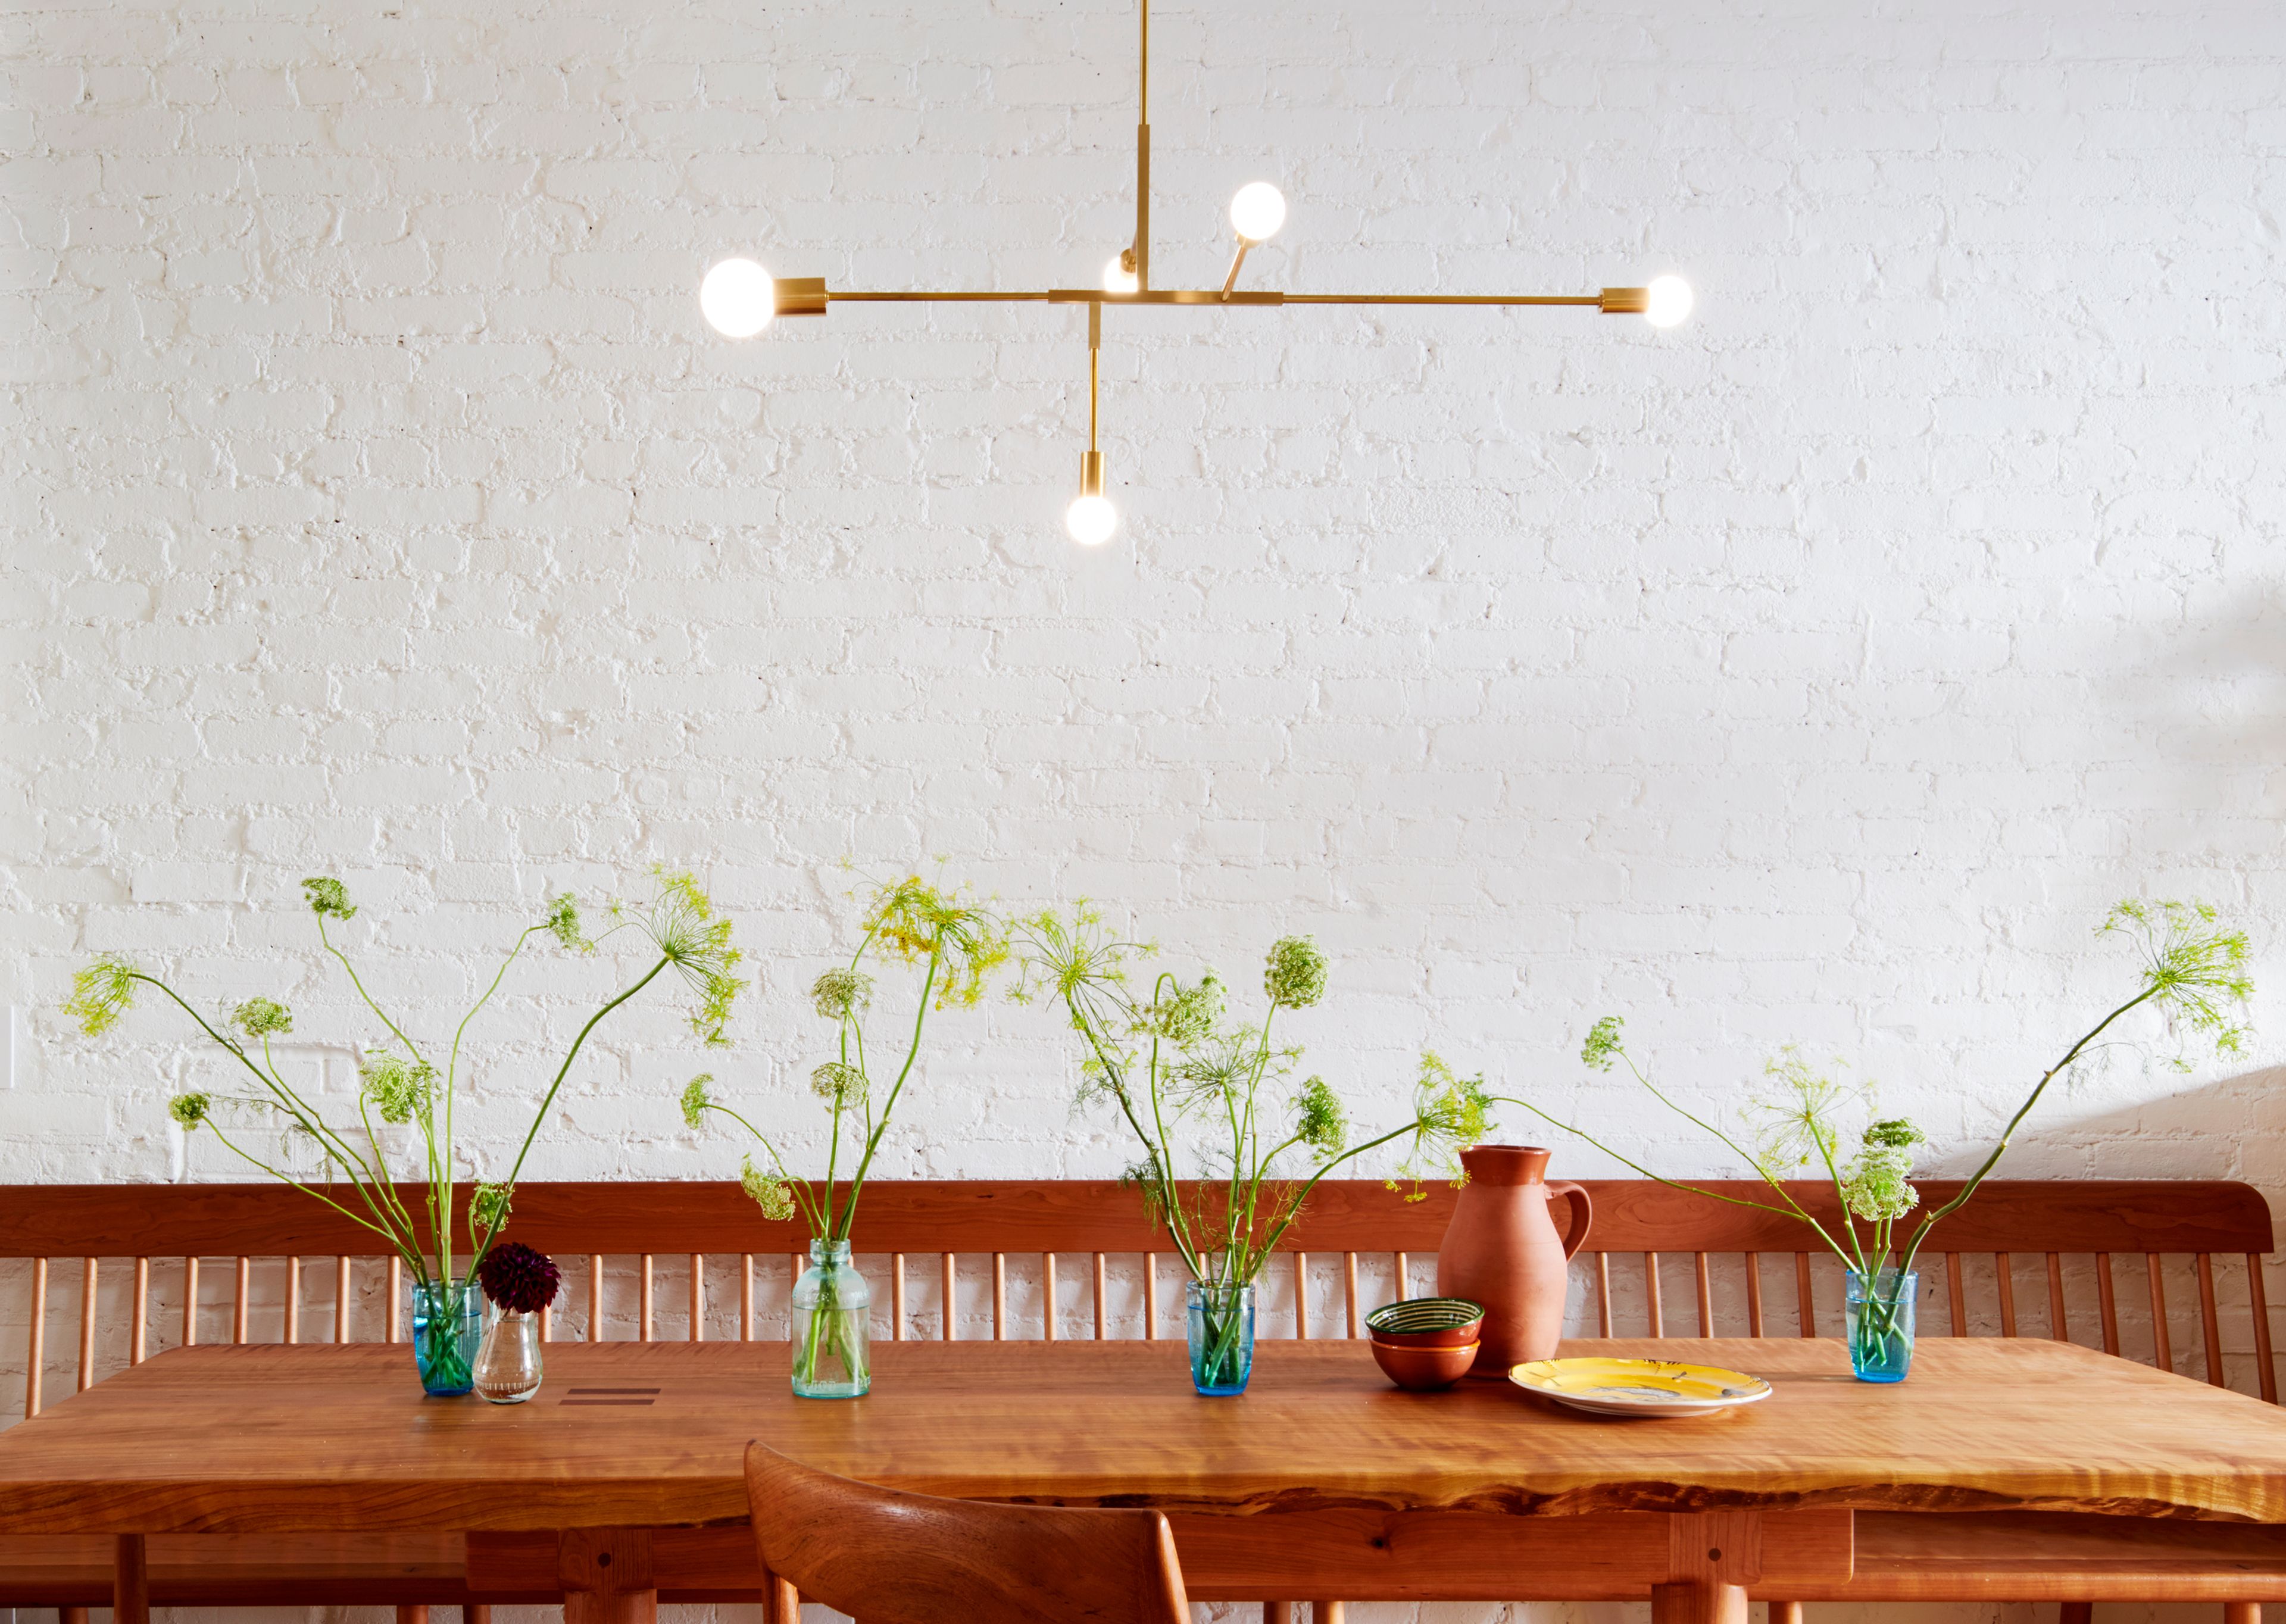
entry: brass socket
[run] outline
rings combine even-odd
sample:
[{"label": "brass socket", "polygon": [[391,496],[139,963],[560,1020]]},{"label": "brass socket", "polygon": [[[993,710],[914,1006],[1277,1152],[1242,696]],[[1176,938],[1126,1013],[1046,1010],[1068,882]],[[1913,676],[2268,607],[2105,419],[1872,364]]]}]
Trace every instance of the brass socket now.
[{"label": "brass socket", "polygon": [[1100,496],[1103,494],[1103,456],[1099,451],[1083,453],[1083,468],[1080,485],[1080,496]]},{"label": "brass socket", "polygon": [[1598,304],[1601,312],[1612,314],[1644,314],[1649,308],[1649,290],[1645,288],[1606,288],[1601,290]]},{"label": "brass socket", "polygon": [[777,316],[823,316],[827,314],[829,296],[824,278],[784,278],[776,280],[774,310]]}]

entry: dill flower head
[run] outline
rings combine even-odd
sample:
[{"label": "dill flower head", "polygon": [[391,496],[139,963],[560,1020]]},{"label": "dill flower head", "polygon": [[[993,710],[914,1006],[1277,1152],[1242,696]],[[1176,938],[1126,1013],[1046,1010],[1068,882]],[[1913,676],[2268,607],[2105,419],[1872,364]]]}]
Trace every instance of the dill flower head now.
[{"label": "dill flower head", "polygon": [[1905,1119],[1889,1119],[1874,1123],[1864,1131],[1859,1150],[1842,1171],[1841,1193],[1853,1215],[1875,1223],[1903,1217],[1919,1203],[1918,1190],[1907,1180],[1912,1170],[1912,1147],[1925,1141],[1925,1136]]},{"label": "dill flower head", "polygon": [[681,1096],[682,1116],[687,1125],[695,1129],[701,1125],[704,1114],[713,1104],[708,1087],[713,1080],[712,1074],[702,1073],[691,1078]]},{"label": "dill flower head", "polygon": [[1011,957],[1006,926],[985,907],[966,901],[962,890],[941,890],[917,875],[876,886],[863,921],[864,932],[907,962],[934,958],[941,966],[935,1007],[975,1005],[990,974]]},{"label": "dill flower head", "polygon": [[1265,963],[1265,990],[1272,1003],[1291,1008],[1307,1007],[1317,1003],[1323,995],[1327,974],[1327,959],[1310,937],[1285,937],[1273,943]]},{"label": "dill flower head", "polygon": [[1834,1112],[1859,1092],[1815,1069],[1790,1045],[1764,1066],[1769,1084],[1749,1102],[1747,1115],[1757,1125],[1756,1167],[1764,1178],[1778,1181],[1793,1170],[1815,1163],[1831,1163],[1841,1140],[1832,1121]]},{"label": "dill flower head", "polygon": [[[2245,967],[2250,946],[2245,933],[2219,928],[2219,911],[2209,903],[2162,901],[2147,903],[2130,900],[2115,906],[2098,934],[2120,934],[2133,941],[2145,960],[2143,980],[2146,995],[2180,1029],[2207,1036],[2219,1054],[2234,1054],[2241,1051],[2249,1029],[2243,1017],[2254,987]],[[2179,1054],[2173,1060],[2178,1068],[2187,1068],[2188,1058]]]},{"label": "dill flower head", "polygon": [[486,1297],[503,1312],[536,1313],[553,1303],[560,1287],[560,1271],[548,1257],[522,1243],[511,1242],[493,1247],[477,1265],[478,1281]]},{"label": "dill flower head", "polygon": [[1153,1035],[1184,1047],[1194,1046],[1210,1035],[1224,1012],[1223,985],[1210,970],[1193,987],[1175,986],[1171,991],[1162,993],[1144,1013],[1143,1028]]},{"label": "dill flower head", "polygon": [[727,1045],[726,1028],[733,1001],[746,983],[730,974],[744,955],[730,944],[732,924],[728,918],[716,918],[712,901],[698,887],[692,874],[659,868],[654,871],[659,888],[648,916],[637,923],[698,998],[698,1007],[690,1018],[690,1028],[710,1045]]},{"label": "dill flower head", "polygon": [[211,1096],[203,1092],[192,1092],[175,1096],[169,1102],[169,1113],[174,1121],[187,1130],[193,1130],[208,1118],[212,1104]]},{"label": "dill flower head", "polygon": [[1609,1070],[1616,1059],[1625,1053],[1621,1033],[1624,1021],[1619,1016],[1604,1016],[1595,1023],[1582,1048],[1581,1058],[1583,1063],[1594,1069]]},{"label": "dill flower head", "polygon": [[272,999],[258,997],[240,1002],[233,1011],[229,1021],[250,1038],[258,1039],[275,1034],[289,1033],[292,1029],[292,1016],[286,1006]]},{"label": "dill flower head", "polygon": [[595,943],[584,935],[575,898],[572,894],[566,892],[549,899],[543,926],[566,950],[583,953],[595,951]]},{"label": "dill flower head", "polygon": [[329,916],[345,921],[353,917],[358,910],[349,901],[345,887],[339,879],[331,877],[313,877],[302,881],[311,911],[322,917]]},{"label": "dill flower head", "polygon": [[132,1005],[138,973],[130,961],[118,955],[102,954],[75,974],[73,996],[61,1005],[65,1013],[76,1020],[86,1036],[99,1036],[111,1029]]},{"label": "dill flower head", "polygon": [[812,985],[811,995],[814,1006],[820,1017],[839,1021],[860,1015],[869,1007],[874,983],[872,978],[853,969],[840,966],[822,973]]},{"label": "dill flower head", "polygon": [[750,1155],[742,1160],[741,1184],[745,1192],[757,1204],[766,1219],[775,1222],[787,1221],[794,1215],[794,1202],[792,1189],[784,1179],[765,1175],[756,1168]]},{"label": "dill flower head", "polygon": [[811,1075],[812,1092],[838,1110],[863,1099],[867,1091],[866,1077],[858,1068],[839,1061],[829,1061],[817,1067]]},{"label": "dill flower head", "polygon": [[1313,1076],[1306,1080],[1297,1100],[1297,1118],[1296,1134],[1300,1142],[1319,1154],[1321,1158],[1335,1155],[1345,1147],[1348,1126],[1345,1111],[1336,1095],[1321,1076]]},{"label": "dill flower head", "polygon": [[359,1089],[385,1123],[400,1125],[411,1120],[416,1113],[426,1118],[436,1076],[434,1068],[426,1063],[411,1061],[391,1052],[383,1052],[365,1060],[359,1068]]},{"label": "dill flower head", "polygon": [[508,1185],[479,1181],[473,1191],[470,1206],[472,1222],[480,1229],[492,1230],[504,1223],[512,1205],[513,1189]]}]

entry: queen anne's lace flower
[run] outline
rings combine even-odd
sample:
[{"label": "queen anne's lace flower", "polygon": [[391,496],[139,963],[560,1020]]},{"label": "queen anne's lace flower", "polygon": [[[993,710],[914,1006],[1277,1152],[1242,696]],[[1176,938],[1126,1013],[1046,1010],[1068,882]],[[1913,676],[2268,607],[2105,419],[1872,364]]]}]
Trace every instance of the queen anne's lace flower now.
[{"label": "queen anne's lace flower", "polygon": [[1327,975],[1327,959],[1310,937],[1285,937],[1273,943],[1265,965],[1265,989],[1273,1004],[1297,1009],[1315,1005],[1323,994]]}]

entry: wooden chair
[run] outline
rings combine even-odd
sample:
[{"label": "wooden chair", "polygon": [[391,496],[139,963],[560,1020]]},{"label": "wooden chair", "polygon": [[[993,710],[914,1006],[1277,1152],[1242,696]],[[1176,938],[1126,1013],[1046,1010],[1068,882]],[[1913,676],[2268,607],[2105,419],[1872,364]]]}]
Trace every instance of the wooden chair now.
[{"label": "wooden chair", "polygon": [[[36,1415],[53,1386],[87,1387],[113,1369],[227,1326],[229,1341],[403,1340],[402,1282],[393,1264],[369,1256],[369,1236],[289,1188],[262,1185],[15,1186],[0,1203],[0,1260],[16,1259],[28,1294],[0,1305],[26,1355],[23,1414]],[[2219,1181],[1993,1181],[1941,1231],[1926,1258],[1921,1335],[2050,1335],[2277,1399],[2263,1260],[2273,1246],[2269,1209],[2249,1186]],[[877,1288],[877,1336],[1181,1336],[1174,1266],[1133,1193],[1108,1181],[883,1181],[870,1186],[855,1242]],[[525,1184],[509,1234],[556,1257],[567,1278],[544,1336],[782,1336],[784,1293],[807,1260],[795,1226],[768,1224],[734,1183]],[[1589,1182],[1597,1225],[1579,1260],[1582,1312],[1601,1336],[1839,1335],[1841,1273],[1793,1223],[1633,1180]],[[266,1604],[370,1600],[471,1604],[555,1596],[553,1548],[508,1591],[469,1588],[465,1542],[444,1534],[371,1547],[167,1535],[149,1542],[153,1601]],[[1452,1212],[1453,1191],[1434,1184],[1413,1204],[1361,1179],[1321,1185],[1266,1283],[1262,1336],[1357,1337],[1376,1302],[1433,1290],[1433,1255]],[[107,1541],[0,1540],[0,1605],[102,1605],[112,1595]],[[756,1582],[750,1544],[696,1529],[661,1541],[661,1595],[668,1600],[750,1600]],[[2057,1598],[2085,1566],[2062,1549],[1995,1561],[1977,1598]],[[1969,1583],[1957,1570],[1900,1549],[1888,1581],[1897,1596],[1927,1597]],[[2230,1599],[2211,1589],[2180,1589],[2155,1565],[2081,1594],[2123,1599]],[[660,1256],[686,1258],[682,1310],[662,1318],[653,1265]],[[1012,1290],[1009,1257],[1037,1259]],[[1816,1210],[1833,1197],[1805,1184],[1796,1193]],[[1920,1187],[1933,1203],[1958,1187],[1933,1179]],[[178,1299],[164,1324],[154,1306],[164,1294]]]},{"label": "wooden chair", "polygon": [[1155,1510],[1044,1508],[965,1502],[898,1492],[818,1471],[753,1440],[747,1447],[745,1468],[756,1549],[769,1583],[771,1624],[793,1624],[796,1590],[865,1624],[1186,1624],[1189,1607],[1167,1518]]}]

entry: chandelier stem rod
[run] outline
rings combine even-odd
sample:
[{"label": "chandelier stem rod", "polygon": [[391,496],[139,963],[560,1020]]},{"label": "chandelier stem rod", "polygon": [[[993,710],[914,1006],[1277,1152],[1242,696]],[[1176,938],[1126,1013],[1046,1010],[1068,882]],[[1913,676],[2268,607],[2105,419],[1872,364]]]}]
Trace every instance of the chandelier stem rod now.
[{"label": "chandelier stem rod", "polygon": [[1140,28],[1136,223],[1132,251],[1138,291],[1147,291],[1150,288],[1149,263],[1150,146],[1148,114],[1149,0],[1139,0]]},{"label": "chandelier stem rod", "polygon": [[1100,383],[1100,350],[1102,305],[1092,303],[1089,307],[1089,388],[1090,429],[1089,451],[1092,454],[1098,450],[1099,390]]}]

